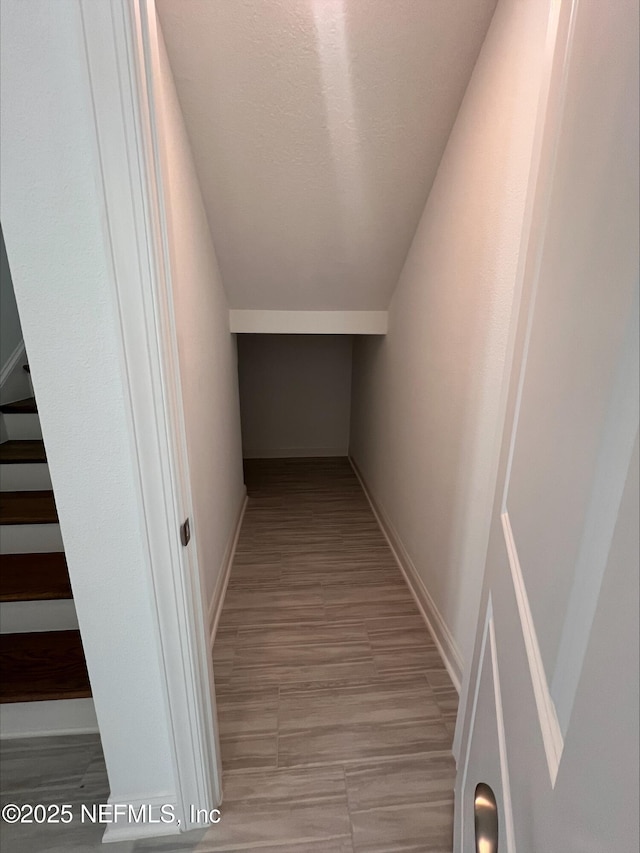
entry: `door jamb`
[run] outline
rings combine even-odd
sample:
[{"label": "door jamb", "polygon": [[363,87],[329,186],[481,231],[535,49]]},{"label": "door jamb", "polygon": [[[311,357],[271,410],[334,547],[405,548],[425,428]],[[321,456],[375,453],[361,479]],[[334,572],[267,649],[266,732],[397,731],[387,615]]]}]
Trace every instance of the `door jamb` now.
[{"label": "door jamb", "polygon": [[121,335],[121,360],[127,396],[133,462],[136,467],[140,509],[147,536],[150,603],[155,619],[175,778],[177,809],[181,832],[204,824],[191,821],[191,805],[208,811],[219,806],[222,798],[220,757],[212,668],[209,654],[196,546],[182,547],[178,527],[185,517],[193,517],[166,226],[164,213],[157,126],[150,75],[151,28],[155,20],[155,0],[113,0],[106,4],[80,0],[91,99],[95,123],[101,188],[104,200],[104,229],[113,267],[115,307]]}]

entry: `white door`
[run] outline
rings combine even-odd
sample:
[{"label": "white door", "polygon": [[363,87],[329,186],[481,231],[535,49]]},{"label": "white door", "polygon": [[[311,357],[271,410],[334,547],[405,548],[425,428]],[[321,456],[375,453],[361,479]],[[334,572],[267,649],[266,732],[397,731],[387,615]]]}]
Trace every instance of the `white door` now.
[{"label": "white door", "polygon": [[[463,723],[456,792],[456,851],[493,853],[638,853],[638,41],[637,2],[582,0],[561,5],[556,57],[551,78],[542,156],[514,344],[510,394],[477,635]],[[475,838],[474,801],[478,783],[489,784],[497,802],[498,848]]]}]

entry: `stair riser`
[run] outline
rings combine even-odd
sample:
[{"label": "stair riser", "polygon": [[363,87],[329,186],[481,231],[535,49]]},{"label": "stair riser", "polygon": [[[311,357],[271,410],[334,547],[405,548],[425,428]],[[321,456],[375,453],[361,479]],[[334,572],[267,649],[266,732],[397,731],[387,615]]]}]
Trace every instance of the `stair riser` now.
[{"label": "stair riser", "polygon": [[0,526],[0,554],[37,553],[64,551],[59,523],[46,524],[4,525]]},{"label": "stair riser", "polygon": [[48,465],[44,463],[26,463],[6,464],[0,465],[0,491],[22,491],[45,490],[52,488]]},{"label": "stair riser", "polygon": [[0,706],[0,738],[4,739],[98,732],[98,728],[93,699],[77,699],[4,704]]},{"label": "stair riser", "polygon": [[62,600],[11,602],[0,602],[0,633],[6,634],[13,633],[26,633],[48,631],[73,630],[78,629],[78,624],[76,612],[73,600]]},{"label": "stair riser", "polygon": [[7,439],[11,440],[16,439],[33,440],[42,438],[40,423],[38,414],[3,414],[2,417],[6,431]]}]

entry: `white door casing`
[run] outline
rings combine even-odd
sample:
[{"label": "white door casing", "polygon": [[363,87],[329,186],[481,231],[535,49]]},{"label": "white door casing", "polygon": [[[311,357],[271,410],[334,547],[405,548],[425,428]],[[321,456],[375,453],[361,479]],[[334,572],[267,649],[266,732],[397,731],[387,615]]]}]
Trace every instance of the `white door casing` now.
[{"label": "white door casing", "polygon": [[[531,215],[522,235],[521,281],[516,283],[510,390],[476,643],[458,726],[459,758],[456,792],[455,851],[474,852],[473,799],[476,784],[486,782],[494,788],[499,808],[500,851],[532,853],[625,853],[637,849],[637,527],[628,522],[637,503],[638,369],[638,21],[633,1],[605,8],[593,0],[568,0],[552,7],[549,32],[549,76],[541,94],[538,148],[532,168]],[[626,594],[636,607],[623,607]]]},{"label": "white door casing", "polygon": [[149,580],[157,619],[161,664],[166,680],[167,710],[170,721],[177,794],[177,814],[182,832],[199,825],[190,820],[190,805],[209,811],[221,804],[221,775],[213,679],[195,546],[183,548],[178,527],[184,518],[193,517],[169,268],[163,192],[158,161],[157,138],[150,75],[150,20],[155,20],[154,0],[116,0],[103,4],[80,0],[104,200],[105,230],[114,268],[115,298],[121,331],[123,367],[128,382],[133,453],[137,462],[142,513],[146,523],[150,555]]}]

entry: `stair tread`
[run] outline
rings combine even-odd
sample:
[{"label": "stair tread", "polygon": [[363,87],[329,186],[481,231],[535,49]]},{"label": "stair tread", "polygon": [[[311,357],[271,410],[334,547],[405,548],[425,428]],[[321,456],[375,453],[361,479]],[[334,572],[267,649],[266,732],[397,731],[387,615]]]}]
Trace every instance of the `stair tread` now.
[{"label": "stair tread", "polygon": [[48,600],[71,599],[72,594],[64,552],[54,552],[50,553],[4,554],[0,560],[0,602]]},{"label": "stair tread", "polygon": [[0,405],[0,412],[4,414],[36,414],[37,412],[36,402],[34,397],[30,397],[24,399]]},{"label": "stair tread", "polygon": [[35,463],[42,463],[46,462],[46,455],[43,440],[19,440],[13,439],[0,444],[0,464]]},{"label": "stair tread", "polygon": [[0,635],[0,702],[4,703],[81,698],[90,698],[91,690],[79,630]]},{"label": "stair tread", "polygon": [[56,523],[58,519],[54,498],[52,490],[40,490],[36,491],[14,491],[0,492],[0,525],[17,524],[33,524]]}]

